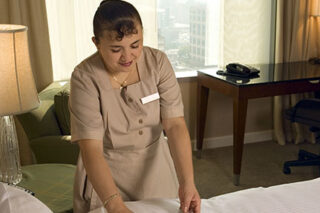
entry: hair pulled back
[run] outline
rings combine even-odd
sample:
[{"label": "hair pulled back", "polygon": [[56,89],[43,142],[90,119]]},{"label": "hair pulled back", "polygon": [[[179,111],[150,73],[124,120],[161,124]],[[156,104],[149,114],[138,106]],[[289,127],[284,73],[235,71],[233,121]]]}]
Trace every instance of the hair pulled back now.
[{"label": "hair pulled back", "polygon": [[127,2],[120,0],[103,0],[95,13],[93,21],[94,35],[97,41],[99,41],[99,39],[102,35],[105,30],[112,32],[116,32],[115,40],[121,41],[125,35],[135,34],[138,32],[136,24],[140,24],[142,29],[142,22],[139,14],[135,7],[131,4]]}]

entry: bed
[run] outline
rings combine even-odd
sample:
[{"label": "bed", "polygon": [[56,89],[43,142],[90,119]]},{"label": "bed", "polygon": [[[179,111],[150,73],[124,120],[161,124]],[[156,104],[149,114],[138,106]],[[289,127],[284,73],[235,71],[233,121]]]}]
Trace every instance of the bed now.
[{"label": "bed", "polygon": [[[265,188],[261,187],[243,190],[218,196],[207,199],[202,199],[201,209],[201,213],[231,213],[235,212],[240,213],[320,213],[320,178],[311,180],[274,186]],[[149,200],[144,200],[133,202],[125,202],[129,209],[136,213],[179,213],[179,201],[176,199],[151,199]],[[92,211],[89,213],[107,213],[103,207]]]},{"label": "bed", "polygon": [[[320,213],[320,178],[311,180],[274,186],[266,188],[260,187],[239,191],[218,196],[207,199],[202,199],[201,209],[201,213],[288,213]],[[0,183],[0,212],[21,213],[19,212],[30,213],[36,212],[39,213],[53,213],[43,203],[31,195],[17,188]],[[145,200],[133,202],[126,202],[126,205],[135,213],[179,213],[179,201],[176,199],[151,199],[149,200]],[[98,208],[89,213],[106,213],[105,208]]]}]

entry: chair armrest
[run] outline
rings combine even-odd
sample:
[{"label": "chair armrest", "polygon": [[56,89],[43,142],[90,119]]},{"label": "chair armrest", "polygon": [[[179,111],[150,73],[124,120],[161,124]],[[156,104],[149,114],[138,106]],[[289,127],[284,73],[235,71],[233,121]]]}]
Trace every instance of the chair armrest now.
[{"label": "chair armrest", "polygon": [[34,154],[36,159],[36,163],[40,164],[41,163],[59,163],[74,164],[74,166],[77,162],[79,151],[79,147],[77,144],[73,144],[69,141],[71,141],[71,136],[44,136],[46,137],[35,138],[37,139],[30,140],[30,146]]}]

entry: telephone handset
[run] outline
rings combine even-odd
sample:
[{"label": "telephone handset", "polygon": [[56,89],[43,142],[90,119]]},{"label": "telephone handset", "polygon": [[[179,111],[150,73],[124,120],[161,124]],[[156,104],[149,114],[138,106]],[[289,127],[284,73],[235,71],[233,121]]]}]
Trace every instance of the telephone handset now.
[{"label": "telephone handset", "polygon": [[226,66],[226,71],[219,71],[216,73],[222,75],[233,76],[243,78],[247,78],[258,77],[259,70],[251,66],[239,64],[240,63],[231,63]]},{"label": "telephone handset", "polygon": [[238,63],[231,63],[226,66],[227,70],[228,73],[232,73],[240,76],[247,77],[256,76],[260,71],[253,67],[247,65],[243,65]]}]

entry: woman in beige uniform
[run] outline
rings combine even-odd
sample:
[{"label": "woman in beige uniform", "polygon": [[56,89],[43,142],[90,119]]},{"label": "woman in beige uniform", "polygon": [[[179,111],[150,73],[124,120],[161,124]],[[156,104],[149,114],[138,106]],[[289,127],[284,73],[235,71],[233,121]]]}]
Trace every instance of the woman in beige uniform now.
[{"label": "woman in beige uniform", "polygon": [[[200,198],[194,183],[190,138],[183,116],[183,106],[179,87],[173,70],[165,54],[158,50],[143,46],[142,23],[137,10],[129,3],[119,0],[106,0],[101,3],[94,16],[94,34],[93,41],[98,51],[78,65],[72,73],[70,103],[72,141],[78,143],[81,151],[77,167],[74,189],[74,213],[85,212],[104,206],[109,213],[118,212],[132,212],[125,206],[124,201],[154,198],[180,198],[180,208],[185,212],[192,210],[196,213],[200,213]],[[167,136],[168,140],[164,139],[163,129]]]}]

